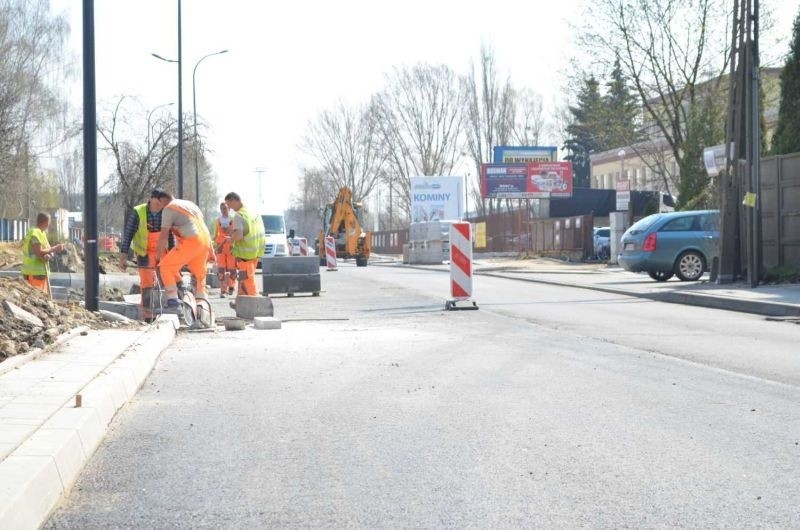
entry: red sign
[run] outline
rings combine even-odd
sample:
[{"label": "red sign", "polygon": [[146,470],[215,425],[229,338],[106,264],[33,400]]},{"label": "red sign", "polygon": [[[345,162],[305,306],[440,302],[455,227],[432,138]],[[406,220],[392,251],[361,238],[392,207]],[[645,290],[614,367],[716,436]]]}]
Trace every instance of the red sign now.
[{"label": "red sign", "polygon": [[525,165],[519,164],[482,164],[481,189],[483,198],[560,198],[572,196],[573,182],[572,163],[568,161],[562,162],[531,162]]},{"label": "red sign", "polygon": [[538,194],[551,197],[572,197],[573,182],[572,163],[568,161],[560,162],[532,162],[528,164],[528,184],[531,191]]}]

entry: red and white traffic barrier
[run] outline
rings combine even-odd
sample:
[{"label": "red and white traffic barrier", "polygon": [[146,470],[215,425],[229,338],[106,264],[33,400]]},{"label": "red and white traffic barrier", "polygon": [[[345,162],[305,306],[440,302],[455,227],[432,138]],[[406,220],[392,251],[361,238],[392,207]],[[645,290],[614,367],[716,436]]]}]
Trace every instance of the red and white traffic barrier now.
[{"label": "red and white traffic barrier", "polygon": [[308,256],[308,242],[306,238],[299,238],[299,250],[300,256]]},{"label": "red and white traffic barrier", "polygon": [[[473,289],[472,250],[472,242],[471,225],[467,222],[456,222],[451,224],[450,231],[450,289],[453,300],[446,302],[446,309],[458,309],[455,304],[459,302],[467,301],[471,298]],[[471,309],[477,309],[477,304],[473,301],[471,307],[465,307]]]},{"label": "red and white traffic barrier", "polygon": [[325,249],[327,269],[329,271],[337,271],[336,252],[335,239],[331,236],[325,236]]},{"label": "red and white traffic barrier", "polygon": [[293,239],[289,238],[287,238],[287,256],[291,257],[292,256],[294,255],[294,246]]}]

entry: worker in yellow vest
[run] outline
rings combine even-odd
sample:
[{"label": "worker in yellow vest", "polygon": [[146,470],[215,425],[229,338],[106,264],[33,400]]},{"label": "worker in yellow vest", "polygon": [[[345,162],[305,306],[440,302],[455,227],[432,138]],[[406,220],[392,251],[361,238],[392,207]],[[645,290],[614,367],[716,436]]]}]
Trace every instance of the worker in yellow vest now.
[{"label": "worker in yellow vest", "polygon": [[64,250],[64,244],[58,244],[51,247],[46,234],[50,224],[50,215],[43,212],[37,215],[36,226],[31,228],[26,234],[23,241],[23,251],[21,273],[26,282],[36,288],[51,295],[48,279],[49,273],[49,262],[55,254]]},{"label": "worker in yellow vest", "polygon": [[[165,288],[167,310],[176,311],[180,305],[177,285],[181,278],[181,269],[186,265],[196,282],[195,298],[207,299],[206,278],[206,262],[214,260],[215,256],[210,234],[205,224],[202,213],[198,206],[189,200],[175,199],[168,193],[162,192],[159,197],[163,207],[161,233],[158,244],[156,258],[159,263],[159,270]],[[167,252],[167,245],[170,232],[174,234],[177,241],[175,247]]]},{"label": "worker in yellow vest", "polygon": [[230,238],[233,228],[233,218],[234,214],[229,209],[226,203],[222,202],[219,207],[221,215],[215,220],[212,230],[212,236],[215,245],[217,269],[220,286],[220,296],[233,295],[235,290],[237,275],[236,260],[232,252],[232,241]]},{"label": "worker in yellow vest", "polygon": [[[141,301],[140,310],[142,319],[148,322],[153,319],[151,299],[156,283],[157,265],[156,258],[157,246],[161,231],[163,206],[158,197],[165,192],[159,188],[152,190],[148,202],[135,206],[126,221],[120,248],[120,258],[119,265],[121,270],[126,270],[129,250],[133,249],[137,263],[140,282]],[[174,246],[174,239],[171,235],[168,244],[169,249]]]},{"label": "worker in yellow vest", "polygon": [[233,243],[233,254],[236,258],[239,283],[238,295],[258,295],[259,293],[255,280],[257,264],[263,254],[266,241],[263,222],[260,216],[248,211],[244,206],[239,195],[232,191],[225,196],[225,201],[229,208],[236,212],[234,219],[232,235],[230,237]]}]

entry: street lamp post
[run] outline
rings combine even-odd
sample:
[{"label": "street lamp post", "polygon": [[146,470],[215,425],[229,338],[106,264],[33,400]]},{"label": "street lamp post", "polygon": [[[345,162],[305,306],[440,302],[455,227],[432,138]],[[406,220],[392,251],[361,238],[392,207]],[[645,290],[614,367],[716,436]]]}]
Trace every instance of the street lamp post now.
[{"label": "street lamp post", "polygon": [[216,55],[227,53],[227,49],[208,54],[199,59],[193,68],[192,79],[193,111],[193,125],[194,129],[193,134],[195,175],[196,203],[200,207],[200,194],[199,173],[198,150],[197,120],[196,103],[196,74],[197,68],[204,59]]},{"label": "street lamp post", "polygon": [[157,54],[153,53],[151,55],[163,61],[177,64],[178,68],[178,155],[178,179],[177,194],[178,198],[183,198],[183,126],[182,85],[182,29],[181,0],[177,0],[178,14],[178,25],[177,29],[178,37],[178,56],[177,60],[167,59]]}]

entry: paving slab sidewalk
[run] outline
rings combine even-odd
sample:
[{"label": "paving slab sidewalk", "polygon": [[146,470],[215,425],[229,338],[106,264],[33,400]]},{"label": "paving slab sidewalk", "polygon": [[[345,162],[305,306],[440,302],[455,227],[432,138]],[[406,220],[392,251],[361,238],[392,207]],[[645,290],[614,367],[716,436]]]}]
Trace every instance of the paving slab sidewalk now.
[{"label": "paving slab sidewalk", "polygon": [[79,334],[73,334],[55,348],[0,374],[0,528],[26,529],[39,527],[74,483],[81,470],[101,441],[108,425],[116,413],[136,392],[152,369],[160,353],[173,339],[178,326],[177,318],[164,316],[152,325],[136,329],[89,330]]}]

